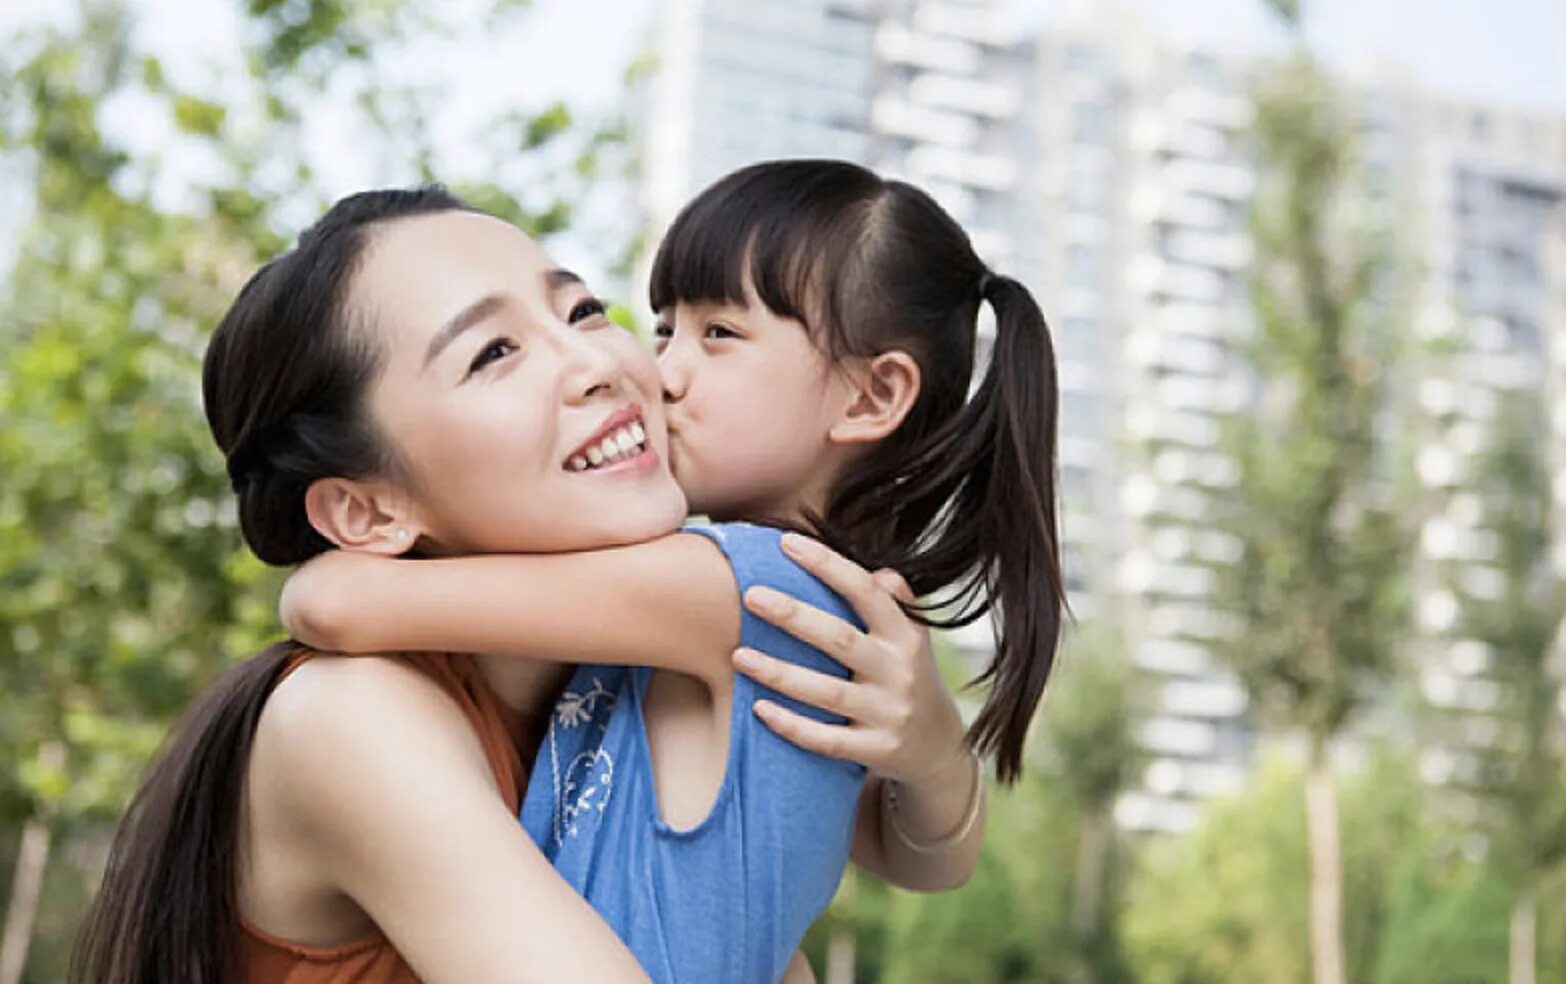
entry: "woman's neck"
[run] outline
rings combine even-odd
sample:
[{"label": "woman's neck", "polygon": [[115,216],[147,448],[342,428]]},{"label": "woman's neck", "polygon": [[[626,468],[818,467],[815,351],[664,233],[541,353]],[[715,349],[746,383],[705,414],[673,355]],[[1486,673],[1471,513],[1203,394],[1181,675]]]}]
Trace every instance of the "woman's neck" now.
[{"label": "woman's neck", "polygon": [[475,659],[480,672],[500,700],[530,721],[540,721],[547,717],[556,697],[574,669],[574,665],[539,661],[499,655],[477,655]]}]

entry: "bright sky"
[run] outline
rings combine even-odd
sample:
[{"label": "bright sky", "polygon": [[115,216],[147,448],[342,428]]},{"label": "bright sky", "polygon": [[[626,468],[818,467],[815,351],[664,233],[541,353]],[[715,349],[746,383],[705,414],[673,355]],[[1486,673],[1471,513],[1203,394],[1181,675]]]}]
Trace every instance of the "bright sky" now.
[{"label": "bright sky", "polygon": [[[1566,0],[1306,0],[1308,34],[1329,62],[1345,67],[1375,61],[1401,66],[1429,90],[1456,97],[1566,114],[1566,61],[1559,52],[1566,35]],[[486,36],[481,50],[431,50],[408,67],[419,76],[431,69],[455,84],[435,142],[453,156],[445,166],[459,171],[468,124],[497,107],[538,108],[558,99],[585,110],[611,106],[622,95],[621,72],[645,38],[655,0],[534,0],[534,7],[503,36]],[[1234,54],[1277,50],[1283,37],[1263,0],[997,0],[1020,25],[1046,25],[1084,4],[1110,4],[1143,18],[1171,38],[1197,41]],[[219,84],[236,42],[238,0],[131,0],[150,46],[161,53],[173,77],[188,84]],[[343,192],[397,178],[381,174],[352,133],[325,122],[310,137],[333,191]],[[73,5],[0,0],[0,45],[12,28],[53,16]],[[156,122],[138,119],[134,106],[116,107],[116,117],[132,139],[157,147],[164,136]],[[441,9],[459,21],[482,0],[442,0]],[[593,263],[563,254],[591,276]],[[0,187],[0,212],[14,212]],[[6,215],[0,214],[0,234],[8,234]]]},{"label": "bright sky", "polygon": [[[1566,113],[1566,61],[1560,54],[1566,39],[1566,1],[1546,0],[1306,0],[1308,33],[1332,62],[1343,65],[1376,58],[1405,66],[1428,86],[1446,94]],[[506,63],[477,66],[476,82],[522,90],[540,99],[566,95],[584,104],[605,104],[619,92],[618,70],[640,40],[655,3],[650,0],[535,0],[535,8]],[[1201,40],[1228,51],[1264,51],[1276,45],[1279,35],[1262,0],[999,0],[1023,24],[1045,24],[1077,5],[1110,3],[1146,17],[1175,37]],[[232,42],[235,0],[134,0],[157,43],[188,53],[212,51]],[[39,5],[17,0],[0,0],[0,30],[40,18]]]}]

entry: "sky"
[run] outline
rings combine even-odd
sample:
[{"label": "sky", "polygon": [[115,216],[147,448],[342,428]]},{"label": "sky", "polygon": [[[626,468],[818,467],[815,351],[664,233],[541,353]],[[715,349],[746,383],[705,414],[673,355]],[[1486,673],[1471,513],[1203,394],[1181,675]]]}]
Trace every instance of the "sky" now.
[{"label": "sky", "polygon": [[[1349,69],[1369,62],[1403,67],[1422,88],[1448,96],[1566,115],[1566,0],[1305,0],[1308,38],[1330,64]],[[445,124],[453,136],[436,139],[460,157],[467,121],[484,118],[496,106],[535,110],[559,99],[586,113],[613,106],[622,93],[621,70],[646,40],[655,0],[534,0],[533,8],[501,36],[488,38],[484,52],[431,50],[427,55],[454,87]],[[1084,6],[1109,4],[1153,24],[1156,33],[1237,54],[1261,54],[1282,49],[1283,34],[1262,0],[995,0],[1020,30],[1049,26]],[[234,57],[240,0],[130,0],[149,47],[161,53],[172,77],[181,82],[221,83],[214,62]],[[327,125],[315,136],[331,187],[340,193],[385,181],[348,132]],[[73,5],[21,0],[0,0],[0,46],[12,29],[59,15]],[[133,106],[116,113],[133,136],[156,147],[167,121],[138,121]],[[454,19],[479,8],[485,0],[442,0],[440,8]],[[5,214],[0,214],[0,255],[9,236]],[[0,187],[0,213],[13,212],[4,189]],[[577,261],[589,273],[594,264],[583,258]]]},{"label": "sky", "polygon": [[[1375,59],[1405,66],[1426,86],[1441,93],[1525,108],[1566,111],[1566,1],[1548,0],[1305,0],[1308,35],[1330,62],[1344,67]],[[479,84],[517,86],[517,75],[525,75],[528,94],[543,99],[565,97],[582,105],[604,105],[618,93],[618,68],[634,53],[656,4],[651,0],[534,0],[534,9],[516,39],[515,56],[502,65],[481,66],[475,74]],[[1277,48],[1280,35],[1262,0],[998,0],[1019,25],[1046,25],[1081,5],[1111,3],[1159,25],[1170,37],[1202,41],[1227,52],[1263,52]],[[239,4],[199,0],[134,0],[158,45],[189,52],[211,51],[232,39],[234,19],[229,10]],[[42,5],[23,0],[0,0],[0,30],[39,18]]]}]

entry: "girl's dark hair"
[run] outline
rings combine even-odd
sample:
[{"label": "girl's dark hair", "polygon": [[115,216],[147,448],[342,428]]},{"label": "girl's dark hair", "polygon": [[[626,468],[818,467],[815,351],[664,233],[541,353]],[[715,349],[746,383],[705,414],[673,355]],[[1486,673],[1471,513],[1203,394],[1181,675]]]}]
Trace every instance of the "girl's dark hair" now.
[{"label": "girl's dark hair", "polygon": [[[679,214],[658,250],[649,283],[653,309],[695,301],[748,304],[747,286],[772,313],[802,322],[818,348],[834,363],[902,349],[918,362],[922,379],[917,399],[901,427],[838,475],[823,515],[807,517],[812,532],[867,567],[895,568],[929,604],[919,607],[920,619],[941,628],[967,624],[998,608],[996,653],[975,683],[989,683],[989,693],[968,737],[977,751],[994,755],[1003,782],[1019,777],[1025,736],[1054,660],[1066,598],[1060,567],[1056,504],[1057,385],[1053,347],[1042,312],[1025,286],[986,268],[961,227],[922,190],[841,161],[791,160],[760,163],[734,172],[703,192]],[[987,372],[971,395],[979,307],[986,300],[995,311],[996,337]]]},{"label": "girl's dark hair", "polygon": [[[377,222],[467,208],[463,202],[438,187],[360,193],[341,200],[300,238],[295,249],[263,266],[245,285],[209,342],[202,379],[207,417],[237,495],[242,536],[258,557],[271,564],[297,564],[331,546],[307,522],[304,491],[318,478],[375,474],[392,462],[366,412],[366,391],[378,372],[379,347],[353,323],[347,291]],[[85,984],[216,984],[244,979],[236,959],[240,812],[250,751],[261,710],[297,646],[281,643],[216,678],[189,710],[133,800],[116,833],[104,880],[77,943],[71,978]]]}]

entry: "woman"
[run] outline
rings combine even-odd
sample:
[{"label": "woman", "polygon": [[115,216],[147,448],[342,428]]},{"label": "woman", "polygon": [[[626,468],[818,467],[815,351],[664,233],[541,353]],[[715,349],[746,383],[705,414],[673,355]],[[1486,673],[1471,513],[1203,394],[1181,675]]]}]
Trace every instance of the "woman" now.
[{"label": "woman", "polygon": [[[92,981],[217,981],[244,977],[297,981],[643,979],[633,958],[518,830],[516,811],[524,776],[517,743],[537,739],[542,713],[565,677],[561,670],[479,656],[407,660],[302,658],[295,648],[281,645],[225,676],[204,696],[128,812],[80,951],[77,976]],[[471,212],[441,191],[423,190],[348,198],[246,286],[213,341],[204,382],[209,419],[230,464],[246,541],[268,563],[294,564],[333,546],[390,555],[409,548],[397,532],[416,514],[429,553],[541,552],[640,542],[677,527],[686,503],[668,474],[659,382],[649,356],[603,317],[603,306],[513,227]],[[661,460],[652,468],[588,487],[560,468],[564,456],[629,405]],[[505,384],[475,378],[496,352],[466,350],[475,319],[499,312],[524,327],[531,350]]]}]

